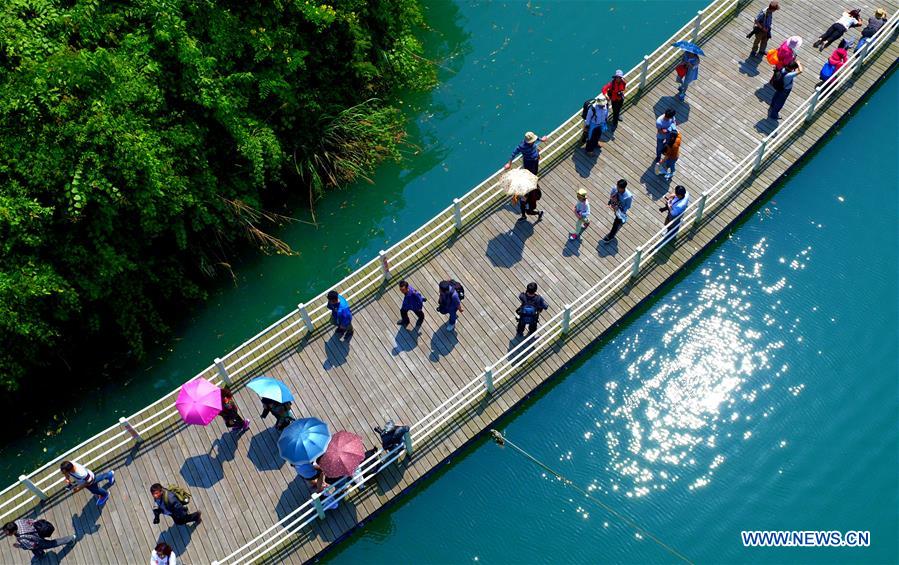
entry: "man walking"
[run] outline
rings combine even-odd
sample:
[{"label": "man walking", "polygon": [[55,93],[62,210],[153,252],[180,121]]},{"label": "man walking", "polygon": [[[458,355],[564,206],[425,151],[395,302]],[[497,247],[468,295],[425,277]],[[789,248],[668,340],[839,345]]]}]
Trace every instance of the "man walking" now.
[{"label": "man walking", "polygon": [[540,313],[548,308],[548,304],[542,296],[537,293],[537,284],[533,282],[527,285],[525,292],[520,293],[519,298],[521,303],[516,312],[519,315],[517,324],[516,337],[523,337],[525,328],[527,325],[529,335],[533,334],[537,328]]},{"label": "man walking", "polygon": [[674,191],[665,196],[665,206],[659,208],[659,212],[667,212],[665,223],[668,227],[668,235],[676,234],[680,224],[680,218],[686,210],[689,204],[689,196],[685,187],[681,185],[677,185]]},{"label": "man walking", "polygon": [[352,313],[347,301],[344,297],[332,289],[327,295],[327,307],[332,313],[332,321],[337,327],[336,334],[348,338],[353,335],[352,318]]},{"label": "man walking", "polygon": [[607,96],[610,101],[612,114],[611,121],[611,127],[616,129],[620,119],[620,114],[624,101],[626,84],[623,71],[619,69],[615,73],[611,81],[602,88],[602,93]]},{"label": "man walking", "polygon": [[410,325],[409,312],[414,312],[417,317],[417,321],[416,326],[420,326],[423,322],[425,318],[423,310],[423,305],[425,298],[413,287],[406,280],[401,280],[398,286],[400,291],[404,296],[400,310],[401,317],[397,324],[404,327]]},{"label": "man walking", "polygon": [[767,118],[776,120],[780,119],[779,112],[783,107],[792,89],[795,77],[802,72],[802,65],[797,61],[793,61],[782,69],[776,70],[771,82],[775,91],[772,97]]},{"label": "man walking", "polygon": [[437,311],[443,314],[449,314],[449,319],[446,327],[447,331],[454,332],[456,323],[459,312],[465,312],[460,297],[452,281],[442,281],[439,286],[439,295]]},{"label": "man walking", "polygon": [[750,58],[757,54],[760,56],[766,53],[767,41],[772,37],[772,32],[773,13],[779,9],[779,5],[777,0],[772,0],[767,9],[759,12],[754,21],[753,29],[747,37],[754,37]]},{"label": "man walking", "polygon": [[574,208],[574,213],[576,217],[576,222],[574,231],[569,234],[569,240],[577,240],[588,226],[589,227],[590,221],[589,217],[591,212],[586,190],[582,188],[577,191],[577,202]]},{"label": "man walking", "polygon": [[14,546],[24,550],[31,551],[35,558],[40,558],[44,556],[45,550],[63,545],[73,544],[77,541],[77,537],[72,535],[56,539],[49,539],[55,529],[53,525],[46,520],[35,520],[22,518],[13,522],[8,522],[3,526],[3,530],[7,536],[14,536],[16,540]]},{"label": "man walking", "polygon": [[607,204],[610,210],[612,210],[615,216],[611,230],[609,234],[602,239],[607,243],[612,241],[621,227],[627,220],[627,213],[632,204],[632,194],[627,188],[628,182],[624,179],[620,179],[610,193],[610,197]]},{"label": "man walking", "polygon": [[527,215],[534,215],[538,216],[537,222],[541,222],[544,212],[537,209],[537,203],[542,197],[542,192],[538,186],[519,199],[519,203],[521,214],[519,221],[525,221]]},{"label": "man walking", "polygon": [[153,511],[154,517],[153,524],[159,524],[161,514],[171,516],[176,525],[182,525],[193,522],[199,525],[202,521],[201,512],[188,513],[187,505],[190,503],[190,494],[180,488],[181,492],[174,491],[163,488],[161,484],[157,483],[151,485],[150,490],[157,507]]},{"label": "man walking", "polygon": [[534,132],[529,131],[525,133],[524,140],[516,147],[511,156],[504,169],[508,170],[511,166],[512,160],[521,153],[523,161],[523,167],[537,176],[539,167],[539,152],[538,143],[547,141],[547,136],[538,137]]},{"label": "man walking", "polygon": [[74,492],[86,489],[97,497],[96,506],[103,507],[109,499],[110,493],[104,488],[99,487],[99,482],[106,482],[106,488],[108,488],[115,484],[115,480],[114,471],[109,471],[96,475],[90,470],[76,462],[64,461],[60,465],[60,471],[64,476],[67,484],[66,488]]},{"label": "man walking", "polygon": [[656,120],[657,135],[656,140],[656,153],[654,163],[658,163],[665,145],[669,131],[670,125],[676,125],[676,110],[669,108],[661,115]]}]

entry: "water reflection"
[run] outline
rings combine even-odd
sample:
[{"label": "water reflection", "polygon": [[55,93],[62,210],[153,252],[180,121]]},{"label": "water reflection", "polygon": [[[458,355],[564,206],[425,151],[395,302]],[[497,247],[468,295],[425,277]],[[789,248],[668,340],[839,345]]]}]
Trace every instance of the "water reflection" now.
[{"label": "water reflection", "polygon": [[[789,340],[801,343],[800,320],[774,300],[770,308],[753,307],[753,299],[761,293],[771,295],[790,289],[789,270],[803,270],[811,259],[811,246],[797,251],[794,257],[769,261],[767,270],[763,262],[768,246],[764,237],[742,249],[743,261],[727,263],[722,254],[701,271],[706,283],[696,290],[684,290],[673,294],[647,316],[644,326],[618,344],[621,373],[605,379],[605,402],[593,430],[584,431],[587,442],[595,434],[604,438],[608,453],[607,478],[595,480],[590,489],[622,493],[630,497],[641,497],[684,480],[689,491],[709,484],[717,468],[727,461],[727,451],[721,443],[732,438],[750,440],[755,424],[751,414],[771,415],[774,405],[760,411],[749,407],[771,392],[772,385],[789,367],[776,365],[775,357]],[[805,384],[798,384],[785,389],[798,396]],[[669,328],[659,339],[658,327]]]}]

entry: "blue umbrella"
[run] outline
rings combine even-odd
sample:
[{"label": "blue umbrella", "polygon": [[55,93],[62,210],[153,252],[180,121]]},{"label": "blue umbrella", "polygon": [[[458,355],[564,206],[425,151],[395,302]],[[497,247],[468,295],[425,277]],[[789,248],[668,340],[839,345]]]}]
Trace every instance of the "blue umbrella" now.
[{"label": "blue umbrella", "polygon": [[678,48],[687,52],[692,53],[698,55],[705,56],[704,51],[700,47],[695,44],[691,42],[685,41],[678,41],[671,46]]},{"label": "blue umbrella", "polygon": [[270,399],[280,403],[290,402],[294,400],[293,395],[285,384],[276,379],[268,377],[259,377],[250,381],[246,386],[256,392],[262,398]]},{"label": "blue umbrella", "polygon": [[303,418],[293,422],[283,430],[278,440],[279,453],[282,458],[295,465],[313,461],[324,453],[330,442],[331,434],[326,423],[316,418]]}]

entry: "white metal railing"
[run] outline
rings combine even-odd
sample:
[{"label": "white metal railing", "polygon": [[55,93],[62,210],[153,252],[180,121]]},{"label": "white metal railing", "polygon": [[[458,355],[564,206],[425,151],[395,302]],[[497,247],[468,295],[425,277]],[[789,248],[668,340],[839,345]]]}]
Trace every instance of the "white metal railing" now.
[{"label": "white metal railing", "polygon": [[[536,334],[520,343],[438,406],[411,426],[406,450],[411,453],[412,445],[427,442],[429,438],[487,394],[492,394],[497,386],[563,335],[569,333],[571,324],[590,315],[626,283],[639,275],[641,267],[668,243],[677,237],[679,229],[699,222],[762,164],[766,151],[774,149],[814,115],[818,107],[844,85],[870,54],[887,43],[889,37],[896,31],[899,15],[894,15],[860,53],[855,54],[833,77],[807,99],[748,155],[710,189],[694,196],[683,215],[660,229],[624,261],[574,301],[541,325]],[[221,563],[250,563],[265,556],[298,532],[324,516],[313,508],[321,502],[315,499],[305,503],[242,547],[222,559]],[[385,466],[400,456],[403,448],[398,447],[387,453],[379,453],[362,463],[367,470],[377,465]],[[346,481],[337,485],[325,501],[341,500],[364,484]],[[705,14],[713,23],[719,20],[722,12]],[[693,23],[693,30],[699,29],[702,23]],[[700,12],[695,21],[701,21],[704,12]]]}]

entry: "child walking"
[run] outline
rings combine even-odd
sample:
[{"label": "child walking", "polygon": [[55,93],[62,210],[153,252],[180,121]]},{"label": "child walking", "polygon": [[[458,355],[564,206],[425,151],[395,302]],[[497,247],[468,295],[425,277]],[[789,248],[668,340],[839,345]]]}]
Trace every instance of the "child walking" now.
[{"label": "child walking", "polygon": [[226,387],[222,387],[221,392],[221,401],[222,407],[220,415],[224,420],[226,425],[233,431],[240,432],[247,430],[249,427],[249,420],[242,418],[238,410],[236,402],[230,389]]},{"label": "child walking", "polygon": [[589,228],[590,205],[587,196],[587,191],[582,188],[577,191],[577,202],[574,208],[574,212],[576,216],[575,230],[569,234],[569,240],[577,240],[588,226]]}]

